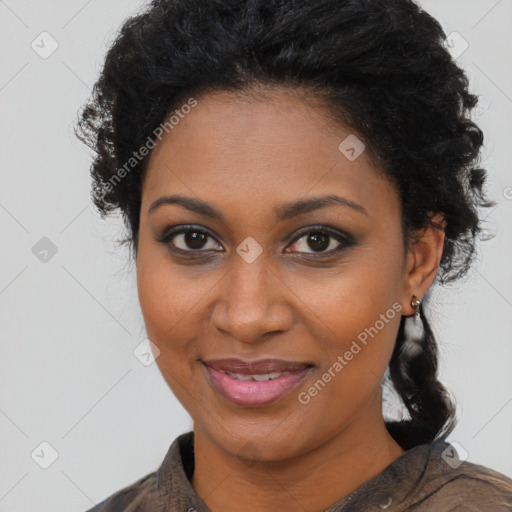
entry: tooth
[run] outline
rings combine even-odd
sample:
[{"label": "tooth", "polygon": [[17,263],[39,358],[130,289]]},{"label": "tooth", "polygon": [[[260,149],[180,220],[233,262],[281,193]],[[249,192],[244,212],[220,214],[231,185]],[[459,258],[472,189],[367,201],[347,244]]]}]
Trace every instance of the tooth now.
[{"label": "tooth", "polygon": [[252,375],[252,378],[257,381],[262,381],[269,380],[270,376],[270,374],[266,373],[268,374],[256,374]]},{"label": "tooth", "polygon": [[244,381],[254,380],[257,381],[264,381],[276,379],[282,376],[289,375],[291,372],[273,372],[262,374],[255,374],[249,375],[232,372],[221,370],[221,372],[229,376],[233,379]]},{"label": "tooth", "polygon": [[251,380],[251,378],[250,376],[232,372],[225,372],[232,378],[238,380],[242,380],[244,381]]},{"label": "tooth", "polygon": [[245,381],[251,380],[251,376],[249,375],[240,374],[236,373],[236,378],[240,380]]}]

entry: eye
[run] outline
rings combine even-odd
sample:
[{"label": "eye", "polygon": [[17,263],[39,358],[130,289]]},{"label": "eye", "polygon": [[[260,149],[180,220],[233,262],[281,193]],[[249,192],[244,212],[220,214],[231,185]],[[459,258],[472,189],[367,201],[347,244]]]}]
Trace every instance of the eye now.
[{"label": "eye", "polygon": [[[338,252],[347,247],[354,245],[354,243],[351,236],[340,232],[334,231],[326,227],[318,227],[320,228],[310,229],[300,235],[293,243],[290,247],[298,248],[298,252],[303,252],[307,254],[332,254]],[[308,253],[305,249],[309,248],[313,251]]]},{"label": "eye", "polygon": [[[312,255],[313,257],[333,254],[356,244],[351,235],[330,228],[325,226],[310,227],[307,231],[302,231],[287,248],[286,252],[297,252]],[[179,253],[188,253],[192,255],[196,252],[198,256],[204,252],[215,251],[220,252],[223,250],[221,245],[216,242],[214,238],[208,231],[192,226],[180,226],[182,227],[166,232],[157,239],[157,241],[166,245],[173,251]],[[207,246],[210,240],[210,247]],[[307,251],[308,247],[312,252]]]},{"label": "eye", "polygon": [[190,226],[186,226],[163,234],[157,241],[168,245],[170,249],[180,252],[198,252],[212,250],[219,250],[214,247],[221,247],[217,244],[213,244],[208,248],[208,239],[214,240],[212,236],[206,231]]}]

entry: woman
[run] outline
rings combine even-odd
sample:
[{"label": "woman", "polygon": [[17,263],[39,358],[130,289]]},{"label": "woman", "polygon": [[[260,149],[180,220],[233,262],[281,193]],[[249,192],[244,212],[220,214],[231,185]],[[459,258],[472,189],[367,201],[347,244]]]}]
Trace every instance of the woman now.
[{"label": "woman", "polygon": [[[194,420],[194,430],[176,438],[159,469],[100,502],[92,511],[409,511],[512,511],[512,480],[494,470],[462,460],[446,438],[455,425],[455,407],[437,377],[437,350],[424,301],[436,277],[441,284],[463,277],[470,266],[481,225],[478,208],[494,204],[484,197],[485,170],[475,167],[484,136],[469,116],[478,99],[468,91],[467,77],[446,51],[441,25],[410,0],[154,0],[143,13],[128,20],[108,53],[103,70],[79,122],[78,137],[95,149],[93,201],[103,215],[120,208],[129,230],[128,242],[136,262],[139,299],[154,356],[165,381]],[[403,421],[385,421],[382,412],[382,385],[388,376],[409,414]]]}]

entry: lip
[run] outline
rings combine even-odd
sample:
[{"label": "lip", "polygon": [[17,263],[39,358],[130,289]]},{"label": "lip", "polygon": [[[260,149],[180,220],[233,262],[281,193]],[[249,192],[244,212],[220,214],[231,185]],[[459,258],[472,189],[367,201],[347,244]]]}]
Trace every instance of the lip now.
[{"label": "lip", "polygon": [[[259,407],[273,403],[290,393],[312,370],[312,364],[272,359],[268,359],[256,361],[244,361],[236,359],[223,359],[203,363],[208,379],[214,390],[234,404],[247,407]],[[278,377],[274,379],[261,381],[249,380],[239,380],[222,372],[225,371],[247,375],[280,372],[289,372],[289,374]]]},{"label": "lip", "polygon": [[278,359],[263,359],[251,361],[234,358],[224,358],[222,359],[211,360],[203,361],[206,365],[217,370],[250,375],[278,372],[297,372],[313,365],[307,362],[289,361]]}]

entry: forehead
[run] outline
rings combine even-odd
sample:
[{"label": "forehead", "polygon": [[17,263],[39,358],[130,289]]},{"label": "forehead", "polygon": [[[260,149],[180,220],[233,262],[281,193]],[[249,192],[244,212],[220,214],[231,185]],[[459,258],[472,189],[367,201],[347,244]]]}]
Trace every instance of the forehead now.
[{"label": "forehead", "polygon": [[271,202],[276,205],[291,200],[321,193],[338,193],[355,202],[369,204],[388,199],[394,192],[380,172],[375,169],[364,151],[354,160],[350,160],[338,147],[348,137],[354,137],[350,129],[332,121],[320,107],[319,103],[296,94],[278,91],[264,96],[247,97],[225,92],[210,93],[197,99],[197,104],[157,144],[149,161],[144,183],[143,202],[146,207],[160,195],[178,192],[227,206],[242,201],[254,210]]}]

